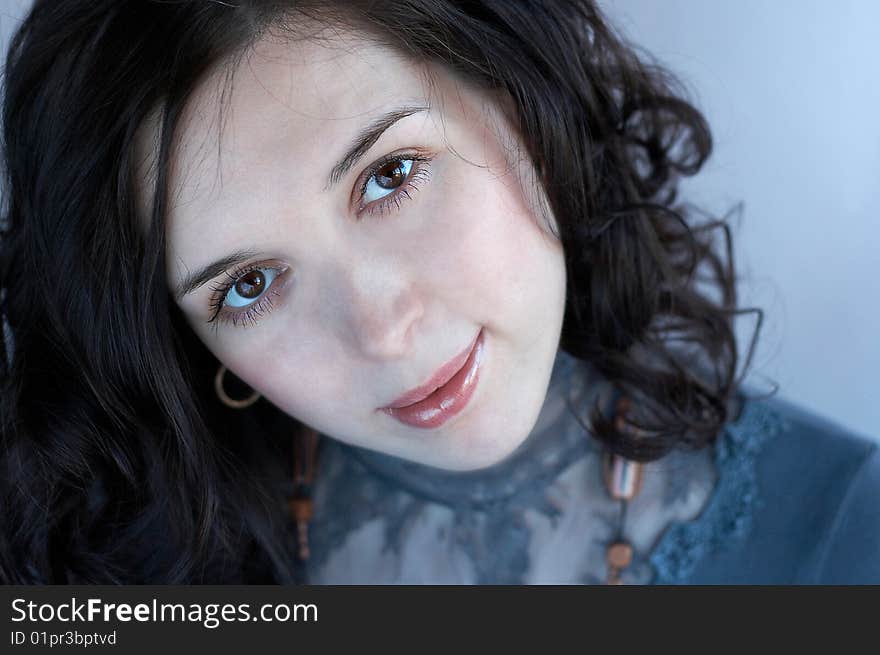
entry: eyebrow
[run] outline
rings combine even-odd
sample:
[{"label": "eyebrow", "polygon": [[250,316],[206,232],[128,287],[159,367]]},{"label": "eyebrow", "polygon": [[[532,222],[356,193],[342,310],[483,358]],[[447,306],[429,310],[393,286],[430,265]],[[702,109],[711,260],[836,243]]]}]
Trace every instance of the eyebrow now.
[{"label": "eyebrow", "polygon": [[[343,155],[331,170],[324,190],[327,191],[346,175],[389,128],[403,118],[430,109],[425,104],[414,106],[404,106],[384,113],[359,131],[351,142]],[[252,249],[245,249],[236,251],[214,261],[195,272],[189,274],[175,287],[174,296],[179,299],[194,291],[224,272],[242,262],[259,255],[259,251]]]},{"label": "eyebrow", "polygon": [[187,275],[177,286],[174,291],[175,297],[179,299],[197,289],[214,278],[240,263],[258,255],[259,251],[252,249],[245,249],[236,251],[216,260],[194,273]]},{"label": "eyebrow", "polygon": [[405,106],[390,111],[380,116],[362,129],[351,142],[345,153],[331,170],[325,190],[327,190],[337,183],[366,153],[382,135],[388,129],[399,120],[416,113],[426,111],[430,108],[422,104],[415,106]]}]

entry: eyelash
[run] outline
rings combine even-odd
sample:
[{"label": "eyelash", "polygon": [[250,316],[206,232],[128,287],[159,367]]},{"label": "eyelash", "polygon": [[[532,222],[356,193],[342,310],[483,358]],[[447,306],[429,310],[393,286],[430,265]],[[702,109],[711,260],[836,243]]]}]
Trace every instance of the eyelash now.
[{"label": "eyelash", "polygon": [[[211,295],[209,323],[214,323],[215,330],[222,324],[230,323],[236,327],[241,321],[242,326],[255,325],[260,317],[270,312],[274,305],[272,298],[280,295],[277,289],[278,281],[286,272],[286,267],[267,266],[260,263],[246,264],[232,272],[226,272],[227,279],[215,284]],[[393,205],[399,209],[403,198],[412,199],[411,193],[430,178],[430,172],[426,164],[431,158],[417,153],[409,152],[386,155],[372,164],[363,174],[356,186],[359,190],[357,214],[359,218],[365,213],[371,216],[380,216],[388,213]],[[229,292],[239,279],[255,270],[272,270],[277,272],[277,276],[271,283],[269,288],[258,301],[239,312],[223,312],[224,302]],[[385,196],[367,205],[362,204],[368,183],[382,168],[391,163],[400,164],[407,161],[412,161],[412,167],[408,175],[401,185]]]},{"label": "eyelash", "polygon": [[[371,216],[380,216],[386,214],[391,208],[391,204],[399,209],[403,198],[411,199],[410,192],[415,190],[430,178],[430,171],[426,164],[430,161],[430,157],[414,152],[406,152],[386,155],[372,164],[362,175],[357,185],[359,191],[357,212],[359,216],[366,212]],[[362,204],[368,182],[373,177],[385,166],[392,163],[399,164],[407,161],[412,161],[412,169],[402,184],[387,195],[367,205]]]},{"label": "eyelash", "polygon": [[[256,324],[259,317],[270,312],[274,305],[272,298],[280,295],[277,289],[278,281],[286,272],[287,267],[267,266],[261,263],[255,263],[242,266],[231,273],[226,271],[227,279],[216,284],[213,288],[210,303],[211,316],[207,323],[214,323],[215,329],[221,324],[231,323],[235,327],[241,322],[243,327]],[[255,270],[274,270],[277,274],[270,285],[258,301],[246,307],[243,311],[233,312],[222,312],[226,297],[231,289],[240,278]]]}]

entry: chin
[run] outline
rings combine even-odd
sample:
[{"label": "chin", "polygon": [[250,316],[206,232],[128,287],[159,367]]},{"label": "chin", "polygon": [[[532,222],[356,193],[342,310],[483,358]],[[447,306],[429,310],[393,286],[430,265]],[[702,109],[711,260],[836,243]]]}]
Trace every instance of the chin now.
[{"label": "chin", "polygon": [[440,438],[437,442],[438,447],[432,454],[437,460],[430,465],[454,471],[472,471],[489,468],[502,462],[516,451],[528,438],[537,423],[546,398],[552,369],[552,365],[540,374],[530,377],[531,384],[520,387],[517,394],[511,394],[511,387],[504,389],[502,404],[492,406],[478,405],[474,408],[480,410],[454,429],[452,438]]},{"label": "chin", "polygon": [[455,444],[452,449],[441,454],[443,462],[434,465],[447,469],[464,472],[488,468],[500,463],[515,452],[528,438],[537,422],[546,392],[546,387],[543,394],[537,394],[537,399],[529,403],[521,403],[516,406],[518,410],[512,416],[509,412],[504,418],[498,414],[488,417],[489,421],[481,421],[483,424],[454,440]]}]

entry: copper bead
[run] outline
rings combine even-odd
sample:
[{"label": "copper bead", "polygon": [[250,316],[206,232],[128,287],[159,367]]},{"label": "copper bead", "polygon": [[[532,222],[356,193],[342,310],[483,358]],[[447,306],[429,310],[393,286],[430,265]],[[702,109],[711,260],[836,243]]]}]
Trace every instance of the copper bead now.
[{"label": "copper bead", "polygon": [[289,506],[290,512],[296,524],[297,531],[298,553],[300,559],[304,561],[309,559],[310,553],[308,538],[308,523],[311,519],[313,515],[313,507],[311,499],[307,498],[294,498],[289,500]]},{"label": "copper bead", "polygon": [[609,545],[607,552],[607,562],[609,566],[618,569],[624,569],[632,563],[633,549],[629,543],[625,542],[616,542]]}]

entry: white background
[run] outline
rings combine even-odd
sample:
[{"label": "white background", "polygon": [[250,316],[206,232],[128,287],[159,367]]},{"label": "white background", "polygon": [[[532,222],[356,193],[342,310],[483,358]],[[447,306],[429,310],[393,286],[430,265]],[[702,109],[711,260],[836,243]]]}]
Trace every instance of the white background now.
[{"label": "white background", "polygon": [[[703,172],[684,186],[684,197],[719,216],[742,200],[743,215],[733,223],[743,305],[763,307],[766,316],[748,383],[763,390],[771,379],[781,385],[781,395],[863,434],[880,440],[880,297],[875,266],[880,252],[880,122],[880,3],[869,0],[841,0],[831,3],[814,0],[739,0],[735,2],[688,0],[602,0],[602,6],[621,31],[677,73],[709,120],[715,139],[715,152]],[[0,38],[5,53],[8,36],[30,0],[0,0]],[[755,319],[741,318],[738,330],[744,352]]]}]

